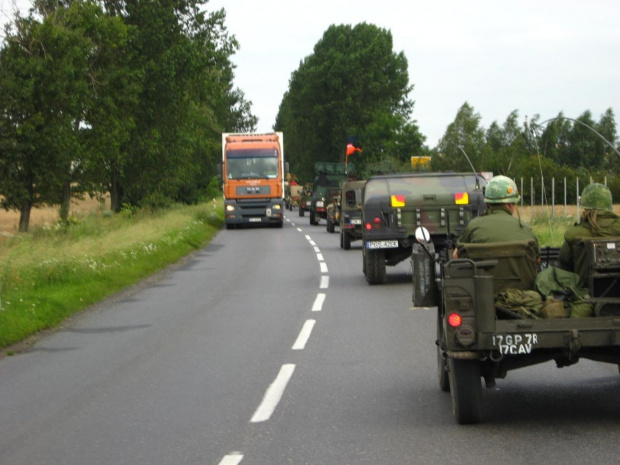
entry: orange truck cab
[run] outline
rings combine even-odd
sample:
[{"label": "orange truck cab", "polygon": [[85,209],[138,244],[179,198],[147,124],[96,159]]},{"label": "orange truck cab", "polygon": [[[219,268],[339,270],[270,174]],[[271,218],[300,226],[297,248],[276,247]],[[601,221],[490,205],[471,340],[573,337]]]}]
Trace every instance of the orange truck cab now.
[{"label": "orange truck cab", "polygon": [[281,227],[283,223],[284,207],[284,186],[285,170],[282,131],[264,134],[252,133],[222,133],[222,160],[221,171],[223,187],[226,229],[232,229],[243,224],[266,224]]}]

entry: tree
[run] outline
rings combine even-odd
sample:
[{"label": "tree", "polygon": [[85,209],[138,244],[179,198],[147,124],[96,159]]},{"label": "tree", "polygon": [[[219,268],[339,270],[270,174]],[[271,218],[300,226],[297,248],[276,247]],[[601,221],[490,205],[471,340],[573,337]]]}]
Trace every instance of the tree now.
[{"label": "tree", "polygon": [[19,231],[28,231],[31,207],[42,204],[53,205],[68,201],[75,171],[74,159],[80,155],[80,145],[77,133],[84,110],[84,104],[88,99],[87,62],[91,48],[89,42],[69,26],[75,15],[79,15],[78,6],[44,17],[41,22],[37,21],[32,12],[28,18],[16,18],[16,31],[7,37],[7,43],[0,53],[0,103],[3,110],[2,118],[2,156],[0,190],[4,197],[2,203],[3,208],[20,210]]},{"label": "tree", "polygon": [[362,23],[352,27],[348,25],[330,26],[315,46],[313,54],[305,58],[291,77],[289,87],[282,100],[276,120],[275,128],[286,133],[288,158],[294,171],[307,179],[313,177],[313,166],[316,161],[344,162],[346,144],[350,136],[356,136],[364,151],[362,155],[350,160],[355,163],[360,173],[367,164],[388,157],[395,157],[402,160],[420,152],[424,139],[417,127],[410,118],[414,103],[407,97],[413,88],[409,83],[407,60],[403,53],[394,53],[391,33],[374,25]]},{"label": "tree", "polygon": [[432,160],[433,169],[438,170],[471,171],[472,167],[468,161],[468,157],[476,171],[484,170],[484,149],[486,141],[484,128],[480,127],[481,116],[466,101],[458,111],[454,121],[448,126],[444,135],[438,143],[439,154]]}]

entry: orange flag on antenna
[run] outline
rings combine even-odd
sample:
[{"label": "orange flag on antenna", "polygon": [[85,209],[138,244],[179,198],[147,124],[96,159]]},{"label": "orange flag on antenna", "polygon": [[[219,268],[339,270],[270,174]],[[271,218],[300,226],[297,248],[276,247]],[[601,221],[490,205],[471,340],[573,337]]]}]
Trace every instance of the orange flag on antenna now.
[{"label": "orange flag on antenna", "polygon": [[360,152],[364,151],[361,148],[357,147],[352,143],[349,143],[348,145],[347,143],[346,154],[347,157],[353,154],[358,151]]}]

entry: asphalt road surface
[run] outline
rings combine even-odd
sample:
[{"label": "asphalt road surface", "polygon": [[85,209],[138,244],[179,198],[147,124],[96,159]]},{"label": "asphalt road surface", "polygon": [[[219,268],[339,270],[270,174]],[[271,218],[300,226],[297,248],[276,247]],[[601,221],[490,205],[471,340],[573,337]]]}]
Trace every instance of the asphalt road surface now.
[{"label": "asphalt road surface", "polygon": [[620,376],[616,366],[585,361],[559,370],[551,363],[513,371],[493,389],[483,390],[485,423],[459,427],[452,418],[450,396],[439,389],[436,376],[435,309],[412,309],[410,263],[388,268],[388,284],[369,287],[364,278],[359,240],[348,252],[339,248],[339,235],[326,232],[325,221],[313,227],[293,210],[282,229],[260,228],[220,231],[211,244],[179,268],[93,308],[21,354],[0,360],[0,465],[190,464],[241,465],[317,464],[616,464],[620,448]]}]

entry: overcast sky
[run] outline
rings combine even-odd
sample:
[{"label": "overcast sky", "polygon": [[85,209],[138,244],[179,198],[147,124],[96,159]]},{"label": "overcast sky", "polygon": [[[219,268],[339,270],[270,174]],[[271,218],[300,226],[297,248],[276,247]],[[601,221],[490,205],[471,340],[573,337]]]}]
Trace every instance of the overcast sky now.
[{"label": "overcast sky", "polygon": [[[410,83],[415,86],[410,98],[415,101],[413,116],[431,147],[435,146],[463,103],[468,102],[482,116],[482,124],[486,129],[494,120],[503,123],[512,110],[519,110],[520,120],[538,113],[545,120],[563,111],[565,116],[575,118],[590,109],[596,122],[609,107],[615,111],[616,123],[620,121],[620,1],[616,0],[523,0],[513,1],[491,0],[383,0],[379,1],[325,0],[211,0],[205,5],[208,10],[226,8],[228,29],[240,42],[240,50],[231,58],[237,66],[235,83],[252,103],[252,111],[259,118],[258,131],[271,131],[291,74],[308,55],[330,25],[370,23],[392,31],[395,52],[404,52],[408,60]],[[11,8],[14,0],[0,0],[0,8],[4,14]],[[18,4],[29,5],[26,0],[18,0]]]},{"label": "overcast sky", "polygon": [[271,130],[290,77],[330,25],[370,23],[392,31],[395,52],[404,52],[408,60],[410,81],[415,87],[410,97],[415,101],[413,116],[431,147],[435,146],[463,103],[468,102],[482,116],[482,124],[486,129],[494,120],[502,124],[513,110],[519,110],[520,119],[539,113],[544,120],[563,111],[565,116],[575,118],[590,109],[596,122],[609,107],[614,110],[616,122],[620,122],[620,0],[571,1],[530,0],[524,1],[476,0],[386,0],[378,1],[326,0],[299,1],[291,0],[209,0],[207,10],[226,8],[228,30],[236,36],[241,48],[232,60],[236,65],[236,84],[253,103],[253,113],[259,117],[258,130]]}]

